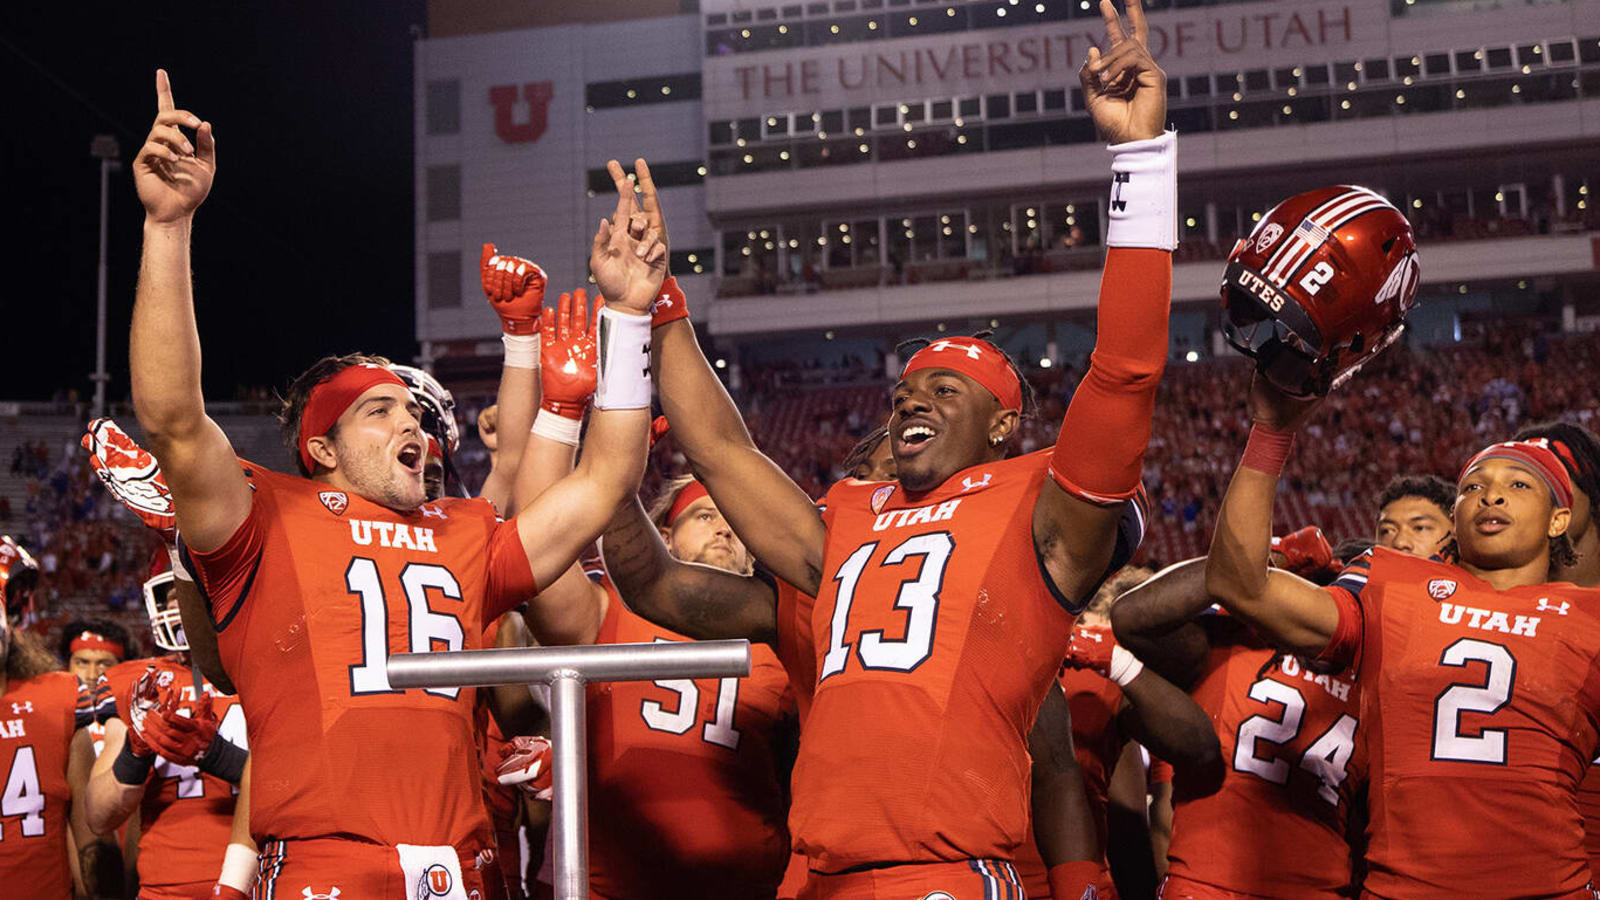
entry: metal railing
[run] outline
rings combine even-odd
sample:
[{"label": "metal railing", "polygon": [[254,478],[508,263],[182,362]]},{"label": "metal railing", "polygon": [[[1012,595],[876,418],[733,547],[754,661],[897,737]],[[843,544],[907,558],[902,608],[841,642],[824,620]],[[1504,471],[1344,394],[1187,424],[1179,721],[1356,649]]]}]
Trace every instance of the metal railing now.
[{"label": "metal railing", "polygon": [[553,795],[552,837],[555,900],[585,900],[589,897],[587,844],[586,683],[593,681],[652,681],[657,679],[743,677],[750,672],[750,646],[746,640],[726,640],[562,647],[497,649],[393,655],[386,664],[390,683],[395,688],[416,688],[545,683],[550,686]]}]

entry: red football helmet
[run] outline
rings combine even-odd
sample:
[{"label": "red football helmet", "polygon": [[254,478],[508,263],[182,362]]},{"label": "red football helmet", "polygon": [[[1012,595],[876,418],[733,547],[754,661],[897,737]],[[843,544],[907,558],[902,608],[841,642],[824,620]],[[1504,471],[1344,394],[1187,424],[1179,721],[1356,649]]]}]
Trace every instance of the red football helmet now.
[{"label": "red football helmet", "polygon": [[1414,303],[1419,271],[1414,234],[1404,215],[1384,198],[1366,188],[1340,185],[1305,192],[1280,203],[1261,219],[1250,235],[1238,242],[1229,256],[1221,289],[1224,335],[1232,346],[1257,360],[1257,369],[1279,389],[1296,396],[1322,395],[1337,386],[1401,334],[1405,315]]},{"label": "red football helmet", "polygon": [[5,613],[13,619],[28,613],[33,592],[39,582],[39,566],[31,556],[7,534],[0,537],[0,597],[4,602]]}]

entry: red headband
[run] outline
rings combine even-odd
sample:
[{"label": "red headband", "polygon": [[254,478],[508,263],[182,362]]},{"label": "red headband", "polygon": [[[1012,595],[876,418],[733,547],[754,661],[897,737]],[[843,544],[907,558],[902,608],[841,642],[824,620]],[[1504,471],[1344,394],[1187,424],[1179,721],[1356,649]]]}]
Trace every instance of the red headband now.
[{"label": "red headband", "polygon": [[427,446],[426,451],[427,457],[431,459],[436,458],[442,460],[444,455],[438,440],[430,434],[426,436],[426,442]]},{"label": "red headband", "polygon": [[986,388],[1001,404],[1003,408],[1020,410],[1022,406],[1022,392],[1019,378],[1000,350],[988,342],[973,336],[937,340],[913,355],[902,372],[902,377],[922,368],[941,368],[951,370],[967,376]]},{"label": "red headband", "polygon": [[709,496],[705,487],[697,480],[691,480],[680,491],[669,509],[666,519],[667,526],[673,525],[676,521],[690,505],[700,498]]},{"label": "red headband", "polygon": [[125,658],[125,650],[122,644],[107,639],[100,635],[90,631],[84,631],[69,643],[69,654],[84,650],[110,652],[120,660]]},{"label": "red headband", "polygon": [[1464,479],[1472,469],[1488,459],[1501,459],[1516,462],[1530,469],[1542,479],[1550,491],[1558,508],[1571,508],[1574,499],[1572,482],[1568,471],[1551,447],[1551,442],[1543,437],[1522,441],[1508,441],[1489,446],[1471,458],[1461,471],[1458,482]]},{"label": "red headband", "polygon": [[392,384],[409,390],[403,381],[386,367],[368,362],[347,367],[313,387],[301,416],[297,442],[300,459],[308,473],[313,472],[316,466],[310,455],[308,443],[309,438],[326,434],[349,407],[367,390],[380,384]]}]

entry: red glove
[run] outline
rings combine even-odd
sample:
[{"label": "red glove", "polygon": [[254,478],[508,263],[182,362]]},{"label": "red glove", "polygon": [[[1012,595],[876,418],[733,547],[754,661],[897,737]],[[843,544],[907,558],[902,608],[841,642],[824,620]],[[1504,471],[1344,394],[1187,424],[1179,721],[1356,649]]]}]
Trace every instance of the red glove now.
[{"label": "red glove", "polygon": [[1272,538],[1272,548],[1285,558],[1284,568],[1302,577],[1311,578],[1336,571],[1332,548],[1328,540],[1318,526],[1308,525],[1286,536]]},{"label": "red glove", "polygon": [[[159,717],[158,709],[162,703],[161,688],[157,682],[160,677],[153,666],[148,666],[130,687],[124,704],[128,712],[127,723],[127,742],[130,752],[136,757],[149,757],[155,752],[148,741],[148,728],[154,718]],[[167,676],[170,684],[170,673],[160,673]]]},{"label": "red glove", "polygon": [[1103,626],[1087,626],[1080,624],[1074,626],[1070,640],[1064,666],[1076,669],[1093,671],[1121,686],[1125,686],[1141,673],[1144,666],[1132,653],[1117,645],[1110,628]]},{"label": "red glove", "polygon": [[198,703],[192,704],[181,701],[180,692],[175,686],[165,690],[162,702],[152,715],[146,716],[144,724],[144,738],[149,747],[164,758],[178,765],[195,766],[211,747],[216,735],[219,722],[212,708],[211,695],[203,693]]},{"label": "red glove", "polygon": [[503,785],[513,785],[535,799],[548,800],[552,797],[551,744],[546,738],[539,736],[517,736],[500,748],[501,762],[497,768],[497,782]]},{"label": "red glove", "polygon": [[685,296],[673,276],[668,275],[664,280],[657,298],[651,305],[652,328],[660,327],[666,324],[689,316]]},{"label": "red glove", "polygon": [[540,355],[542,408],[568,419],[581,420],[597,386],[596,342],[585,289],[559,295],[558,309],[544,309],[542,314]]},{"label": "red glove", "polygon": [[665,415],[655,417],[652,421],[649,439],[649,444],[650,450],[654,448],[658,442],[670,432],[670,424]]},{"label": "red glove", "polygon": [[537,334],[547,275],[536,263],[519,257],[498,255],[494,244],[486,242],[483,246],[480,261],[480,276],[482,286],[488,300],[501,320],[502,328],[506,334],[519,335]]},{"label": "red glove", "polygon": [[176,524],[173,498],[155,459],[110,418],[100,418],[92,421],[80,443],[90,454],[90,466],[110,493],[148,526],[161,533],[169,547],[176,539]]}]

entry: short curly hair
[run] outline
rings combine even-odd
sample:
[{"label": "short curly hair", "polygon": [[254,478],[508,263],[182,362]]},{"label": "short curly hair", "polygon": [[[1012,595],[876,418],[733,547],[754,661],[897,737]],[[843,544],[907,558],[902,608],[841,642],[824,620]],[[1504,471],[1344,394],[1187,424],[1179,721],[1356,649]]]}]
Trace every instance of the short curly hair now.
[{"label": "short curly hair", "polygon": [[1430,502],[1437,506],[1447,519],[1452,515],[1458,492],[1456,486],[1435,475],[1427,474],[1407,474],[1394,476],[1386,486],[1379,500],[1378,507],[1380,511],[1395,501],[1407,497],[1416,497]]}]

